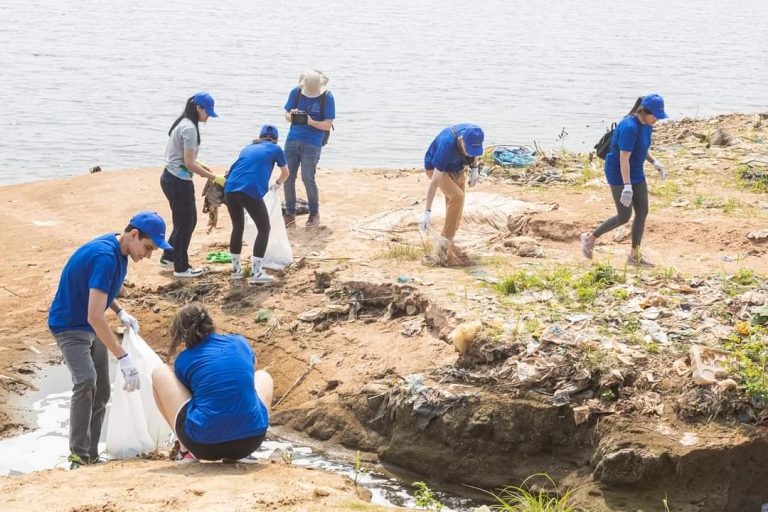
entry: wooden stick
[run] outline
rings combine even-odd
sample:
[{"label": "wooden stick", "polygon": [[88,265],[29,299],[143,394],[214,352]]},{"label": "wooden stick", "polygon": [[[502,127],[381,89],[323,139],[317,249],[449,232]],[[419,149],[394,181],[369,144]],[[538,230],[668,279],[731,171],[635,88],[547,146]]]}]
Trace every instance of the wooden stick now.
[{"label": "wooden stick", "polygon": [[33,384],[29,381],[20,377],[13,376],[9,376],[4,374],[0,374],[0,378],[13,381],[18,382],[26,386],[34,391],[39,391],[38,387]]},{"label": "wooden stick", "polygon": [[310,362],[309,366],[294,382],[275,404],[274,408],[278,407],[283,400],[308,376],[314,368],[317,363],[328,353],[325,351],[315,360]]}]

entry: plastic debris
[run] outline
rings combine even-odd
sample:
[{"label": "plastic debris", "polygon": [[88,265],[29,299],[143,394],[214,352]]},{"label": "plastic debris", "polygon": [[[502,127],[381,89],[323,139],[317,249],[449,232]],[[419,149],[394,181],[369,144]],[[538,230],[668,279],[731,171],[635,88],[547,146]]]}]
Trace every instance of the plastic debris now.
[{"label": "plastic debris", "polygon": [[465,354],[471,345],[473,339],[482,327],[482,323],[478,319],[460,324],[450,333],[448,337],[453,343],[460,354]]},{"label": "plastic debris", "polygon": [[232,261],[231,254],[228,252],[209,252],[206,257],[206,261],[210,263],[231,263]]},{"label": "plastic debris", "polygon": [[257,313],[255,321],[258,323],[264,323],[269,321],[273,317],[274,313],[272,310],[266,309],[260,309]]},{"label": "plastic debris", "polygon": [[404,274],[403,275],[399,275],[397,278],[397,282],[400,283],[408,283],[411,279],[408,275]]},{"label": "plastic debris", "polygon": [[718,381],[727,378],[727,373],[726,364],[730,353],[728,352],[707,347],[700,345],[693,345],[690,349],[689,357],[690,357],[693,380],[698,385],[707,385],[716,384]]},{"label": "plastic debris", "polygon": [[646,333],[655,341],[662,344],[668,344],[668,338],[666,333],[657,323],[652,320],[645,319],[641,319],[640,322],[641,326]]},{"label": "plastic debris", "polygon": [[696,433],[690,432],[684,432],[680,440],[680,444],[684,446],[695,446],[698,442],[698,437]]},{"label": "plastic debris", "polygon": [[531,166],[535,163],[534,153],[532,149],[522,146],[499,146],[494,149],[492,156],[493,160],[498,164],[504,167],[509,166],[519,168]]},{"label": "plastic debris", "polygon": [[350,305],[346,304],[341,305],[337,304],[331,304],[321,308],[313,308],[305,311],[298,316],[298,320],[306,322],[314,322],[325,319],[326,317],[331,316],[345,315],[349,313]]}]

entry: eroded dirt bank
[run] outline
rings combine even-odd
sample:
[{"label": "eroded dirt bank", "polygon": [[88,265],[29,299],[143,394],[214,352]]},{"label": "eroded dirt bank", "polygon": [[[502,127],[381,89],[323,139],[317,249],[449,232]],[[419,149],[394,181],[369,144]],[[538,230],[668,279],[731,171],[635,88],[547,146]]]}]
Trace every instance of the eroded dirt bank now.
[{"label": "eroded dirt bank", "polygon": [[[658,129],[656,154],[671,172],[663,185],[649,174],[651,209],[645,241],[646,254],[660,266],[637,274],[623,264],[629,247],[621,231],[600,240],[594,266],[579,257],[577,235],[613,213],[598,163],[580,155],[560,154],[525,171],[496,169],[467,195],[466,219],[457,238],[474,261],[466,268],[432,267],[421,261],[429,240],[416,231],[425,185],[421,172],[391,170],[320,174],[323,229],[290,231],[297,263],[279,275],[277,285],[264,289],[229,282],[227,266],[212,265],[210,274],[194,282],[176,282],[158,269],[156,260],[131,265],[124,299],[142,324],[142,335],[164,355],[169,317],[185,300],[202,300],[215,311],[221,329],[248,335],[263,366],[276,377],[275,422],[303,432],[314,438],[377,454],[383,462],[441,481],[490,487],[517,483],[530,474],[546,471],[562,486],[578,487],[577,496],[588,510],[657,510],[666,494],[674,511],[755,510],[768,501],[764,389],[766,304],[764,235],[768,213],[763,197],[767,132],[762,116],[726,116],[715,119],[671,123]],[[142,169],[0,188],[4,254],[14,255],[0,262],[0,375],[0,430],[5,436],[29,427],[17,402],[36,371],[60,359],[44,322],[63,262],[80,243],[108,230],[120,230],[137,209],[152,208],[169,217],[156,169]],[[690,350],[695,346],[726,352],[722,373],[714,384],[695,384]],[[191,246],[192,262],[203,263],[207,252],[226,248],[230,223],[222,212],[219,227],[207,234],[203,215]],[[465,354],[459,355],[450,337],[456,325],[478,319],[482,325]],[[25,478],[25,490],[64,477],[46,473]],[[731,135],[730,146],[712,145],[718,127]],[[96,481],[94,470],[66,477]],[[13,498],[23,491],[3,481]]]}]

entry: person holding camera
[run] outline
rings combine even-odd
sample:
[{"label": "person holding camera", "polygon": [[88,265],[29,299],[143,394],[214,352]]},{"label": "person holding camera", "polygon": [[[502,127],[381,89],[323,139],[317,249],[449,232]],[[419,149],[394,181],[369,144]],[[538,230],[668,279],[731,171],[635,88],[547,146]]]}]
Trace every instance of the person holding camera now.
[{"label": "person holding camera", "polygon": [[430,179],[426,200],[426,207],[420,226],[421,231],[428,231],[430,226],[432,202],[438,188],[444,193],[446,204],[446,215],[440,241],[435,249],[435,259],[439,262],[446,261],[448,252],[459,227],[463,211],[465,195],[465,168],[469,166],[470,172],[469,187],[475,186],[479,179],[479,158],[483,153],[484,132],[480,127],[473,124],[464,123],[448,127],[442,130],[429,146],[424,158],[424,164],[427,175]]},{"label": "person holding camera", "polygon": [[286,212],[284,217],[286,228],[295,225],[296,200],[295,184],[299,168],[306,191],[309,210],[309,217],[306,223],[307,228],[318,227],[320,223],[319,210],[319,192],[315,177],[322,148],[327,142],[335,116],[335,101],[331,92],[326,89],[328,78],[319,70],[307,70],[301,74],[298,86],[291,91],[284,107],[286,120],[292,123],[285,144],[285,153],[289,175],[284,187]]},{"label": "person holding camera", "polygon": [[[275,125],[264,125],[260,131],[259,138],[242,150],[238,158],[228,172],[225,187],[225,202],[233,225],[230,240],[230,250],[233,268],[231,278],[240,280],[244,275],[241,260],[242,241],[244,229],[244,212],[246,210],[257,226],[257,234],[253,247],[250,284],[265,284],[273,282],[273,277],[266,273],[262,268],[271,229],[268,209],[263,198],[269,190],[276,192],[289,176],[283,151],[277,144],[279,135]],[[275,163],[281,168],[281,175],[271,186],[269,183]]]},{"label": "person holding camera", "polygon": [[644,97],[635,111],[621,120],[615,128],[605,160],[605,175],[610,186],[617,213],[612,217],[606,220],[590,233],[582,233],[580,238],[582,255],[588,259],[592,259],[596,239],[630,220],[633,210],[635,215],[631,232],[631,249],[627,261],[628,265],[647,268],[655,266],[641,253],[640,248],[649,209],[648,190],[643,164],[647,161],[652,164],[659,173],[660,180],[664,180],[668,171],[649,154],[654,124],[658,121],[668,117],[665,111],[663,98],[655,93]]}]

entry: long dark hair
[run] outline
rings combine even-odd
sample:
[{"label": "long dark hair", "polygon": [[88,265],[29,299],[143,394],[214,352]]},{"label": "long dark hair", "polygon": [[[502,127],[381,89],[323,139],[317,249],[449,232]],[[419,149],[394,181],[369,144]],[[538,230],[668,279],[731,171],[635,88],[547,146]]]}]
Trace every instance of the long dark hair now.
[{"label": "long dark hair", "polygon": [[174,317],[171,323],[170,330],[171,341],[168,352],[166,356],[166,361],[169,362],[173,356],[177,348],[182,341],[188,349],[197,345],[207,336],[215,331],[215,327],[211,318],[203,304],[199,302],[192,302],[181,307]]},{"label": "long dark hair", "polygon": [[168,135],[170,136],[174,128],[180,123],[182,119],[187,118],[191,120],[194,124],[197,131],[197,140],[199,146],[201,139],[199,129],[199,114],[197,110],[197,105],[193,101],[193,97],[191,97],[187,100],[184,111],[174,122],[169,130]]}]

